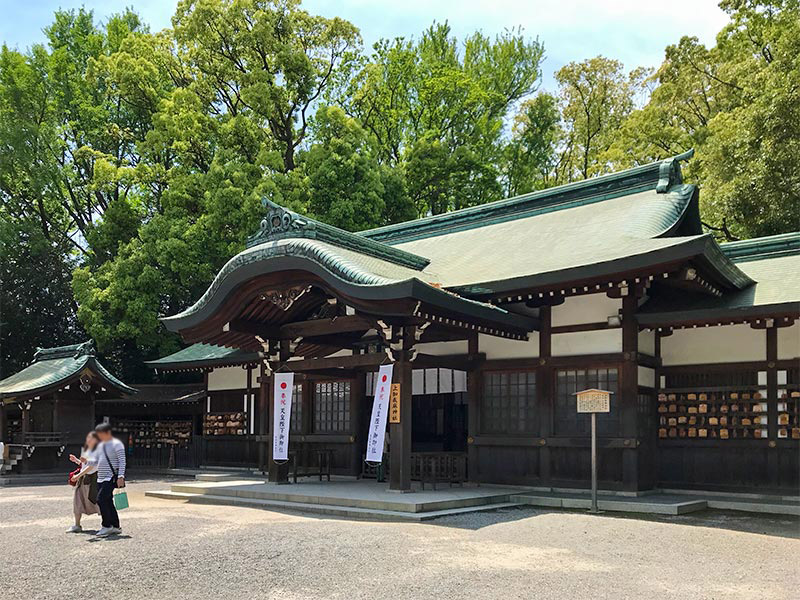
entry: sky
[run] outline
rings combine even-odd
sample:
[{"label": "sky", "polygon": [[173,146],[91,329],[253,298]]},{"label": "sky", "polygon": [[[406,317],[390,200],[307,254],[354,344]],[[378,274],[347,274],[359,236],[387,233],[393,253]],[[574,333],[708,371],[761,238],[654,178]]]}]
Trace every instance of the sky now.
[{"label": "sky", "polygon": [[[555,92],[553,73],[565,64],[601,54],[622,61],[629,70],[639,66],[656,67],[662,62],[666,45],[675,43],[684,35],[696,36],[707,45],[713,45],[716,33],[728,22],[725,13],[719,9],[715,0],[673,0],[669,3],[652,0],[562,0],[556,2],[541,0],[306,0],[302,6],[309,12],[330,17],[339,16],[353,22],[360,30],[366,46],[370,46],[381,37],[416,36],[435,20],[449,22],[455,34],[460,40],[478,29],[489,36],[520,25],[527,36],[539,38],[544,44],[546,57],[543,67],[543,88]],[[131,5],[155,31],[168,26],[178,0],[0,0],[0,41],[22,50],[33,44],[44,40],[42,29],[51,22],[54,10],[84,7],[94,10],[96,18],[102,19]]]}]

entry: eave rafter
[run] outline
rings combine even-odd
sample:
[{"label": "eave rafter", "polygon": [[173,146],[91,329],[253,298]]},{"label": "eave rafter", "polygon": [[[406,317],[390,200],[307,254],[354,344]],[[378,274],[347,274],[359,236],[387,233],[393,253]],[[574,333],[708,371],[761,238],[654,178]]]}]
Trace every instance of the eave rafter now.
[{"label": "eave rafter", "polygon": [[644,317],[645,323],[640,325],[639,329],[643,331],[654,331],[663,336],[670,336],[675,330],[688,329],[697,329],[720,326],[748,324],[754,329],[782,328],[791,326],[800,319],[799,315],[785,315],[772,317],[744,316],[729,318],[712,317],[699,319],[689,317],[682,320],[677,319],[668,325],[657,325],[650,323]]}]

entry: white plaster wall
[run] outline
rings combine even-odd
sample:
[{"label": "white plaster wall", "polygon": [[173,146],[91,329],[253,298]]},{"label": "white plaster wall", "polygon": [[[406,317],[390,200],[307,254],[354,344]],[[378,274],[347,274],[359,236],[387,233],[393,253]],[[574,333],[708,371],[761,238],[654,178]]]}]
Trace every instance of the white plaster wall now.
[{"label": "white plaster wall", "polygon": [[655,370],[651,368],[646,367],[638,366],[638,385],[649,387],[655,387]]},{"label": "white plaster wall", "polygon": [[655,357],[655,331],[640,331],[638,338],[638,351]]},{"label": "white plaster wall", "polygon": [[556,334],[552,335],[552,356],[568,356],[622,352],[622,332],[621,328],[614,329]]},{"label": "white plaster wall", "polygon": [[245,368],[237,366],[232,367],[218,368],[208,373],[208,391],[218,390],[247,389],[247,372]]},{"label": "white plaster wall", "polygon": [[766,360],[766,344],[765,329],[756,330],[745,324],[685,329],[676,329],[672,335],[661,338],[661,354],[664,365],[703,364]]},{"label": "white plaster wall", "polygon": [[788,360],[800,358],[800,322],[790,327],[779,328],[777,336],[778,348],[778,360]]},{"label": "white plaster wall", "polygon": [[479,352],[486,353],[486,359],[529,358],[536,358],[539,354],[539,337],[538,332],[531,332],[527,341],[512,340],[483,334],[479,334]]},{"label": "white plaster wall", "polygon": [[610,298],[604,293],[567,297],[563,304],[552,307],[552,326],[558,326],[587,323],[606,322],[609,315],[617,315],[622,306],[621,299]]},{"label": "white plaster wall", "polygon": [[419,353],[441,356],[442,355],[467,354],[468,350],[468,342],[465,340],[459,340],[455,341],[451,341],[422,343],[416,344],[415,347]]}]

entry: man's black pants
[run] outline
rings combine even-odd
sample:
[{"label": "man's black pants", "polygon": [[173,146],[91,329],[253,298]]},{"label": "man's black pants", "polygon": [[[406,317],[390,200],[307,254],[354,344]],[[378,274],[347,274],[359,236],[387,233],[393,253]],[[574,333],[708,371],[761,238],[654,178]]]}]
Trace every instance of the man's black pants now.
[{"label": "man's black pants", "polygon": [[99,488],[98,493],[97,502],[102,518],[102,527],[114,527],[119,528],[120,526],[118,513],[114,505],[113,498],[114,491],[117,486],[116,477],[111,480],[97,484]]}]

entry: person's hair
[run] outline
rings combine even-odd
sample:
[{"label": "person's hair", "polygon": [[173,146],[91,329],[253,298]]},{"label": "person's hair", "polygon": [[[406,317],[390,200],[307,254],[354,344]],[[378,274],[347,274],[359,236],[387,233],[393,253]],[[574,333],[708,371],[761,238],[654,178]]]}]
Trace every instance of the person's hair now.
[{"label": "person's hair", "polygon": [[[99,437],[95,430],[91,431],[87,434],[87,435],[92,437],[95,441],[100,442]],[[88,445],[84,442],[83,449],[84,451],[88,449]]]},{"label": "person's hair", "polygon": [[98,434],[101,433],[107,433],[111,434],[112,432],[112,428],[110,424],[108,423],[100,423],[95,427],[94,432]]}]

